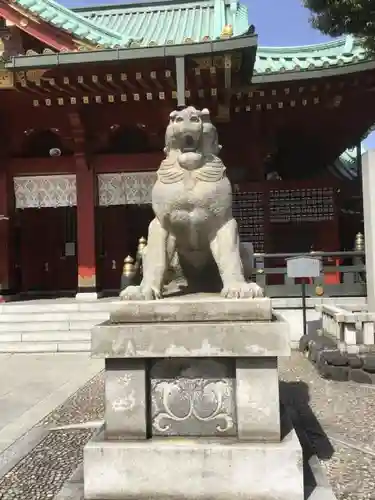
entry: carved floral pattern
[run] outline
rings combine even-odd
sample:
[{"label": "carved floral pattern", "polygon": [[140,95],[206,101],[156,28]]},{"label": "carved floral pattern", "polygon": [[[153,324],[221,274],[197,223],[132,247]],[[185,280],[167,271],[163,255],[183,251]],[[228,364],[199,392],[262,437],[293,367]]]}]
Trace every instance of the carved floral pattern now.
[{"label": "carved floral pattern", "polygon": [[76,183],[76,175],[48,175],[46,176],[26,176],[14,178],[14,188],[16,204],[16,208],[22,209],[27,208],[57,207],[74,206],[77,204]]},{"label": "carved floral pattern", "polygon": [[130,173],[118,173],[102,174],[98,175],[99,204],[101,206],[135,204],[151,204],[151,194],[153,186],[156,180],[156,172],[132,172]]},{"label": "carved floral pattern", "polygon": [[174,376],[167,376],[162,374],[163,369],[173,370],[173,365],[177,366],[180,362],[176,360],[157,362],[152,371],[151,382],[152,404],[152,422],[154,433],[160,435],[199,435],[203,436],[224,435],[231,435],[235,434],[233,380],[228,377],[228,371],[225,364],[206,360],[192,360],[189,365],[177,368],[178,373]]}]

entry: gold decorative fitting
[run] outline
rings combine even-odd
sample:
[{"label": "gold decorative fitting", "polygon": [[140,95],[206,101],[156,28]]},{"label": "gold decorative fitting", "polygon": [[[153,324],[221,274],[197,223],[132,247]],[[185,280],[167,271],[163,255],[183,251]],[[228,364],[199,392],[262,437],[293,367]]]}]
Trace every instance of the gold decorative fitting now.
[{"label": "gold decorative fitting", "polygon": [[20,21],[20,25],[21,27],[25,27],[27,26],[29,22],[28,19],[24,18],[23,17]]},{"label": "gold decorative fitting", "polygon": [[106,74],[106,81],[108,82],[112,82],[113,78],[112,74]]},{"label": "gold decorative fitting", "polygon": [[204,89],[198,89],[198,97],[200,98],[204,98]]},{"label": "gold decorative fitting", "polygon": [[220,38],[228,38],[233,36],[233,26],[229,24],[228,24],[224,26],[220,35]]},{"label": "gold decorative fitting", "polygon": [[240,108],[238,105],[236,108],[235,106],[235,111],[236,113],[240,112]]},{"label": "gold decorative fitting", "polygon": [[290,100],[290,105],[291,107],[295,107],[296,105],[296,101],[292,100],[291,102]]},{"label": "gold decorative fitting", "polygon": [[217,96],[217,90],[216,88],[212,88],[211,91],[211,96]]},{"label": "gold decorative fitting", "polygon": [[248,104],[245,108],[246,112],[250,112],[251,110],[251,106],[249,105]]},{"label": "gold decorative fitting", "polygon": [[285,88],[284,91],[286,95],[289,95],[290,93],[290,88]]},{"label": "gold decorative fitting", "polygon": [[141,72],[137,72],[136,75],[136,80],[142,80],[142,74]]},{"label": "gold decorative fitting", "polygon": [[277,92],[276,89],[272,89],[272,96],[276,96]]},{"label": "gold decorative fitting", "polygon": [[318,285],[319,286],[316,286],[315,290],[315,294],[318,296],[323,296],[324,294],[324,288],[322,286]]},{"label": "gold decorative fitting", "polygon": [[114,95],[108,95],[108,102],[110,103],[114,103],[115,101]]},{"label": "gold decorative fitting", "polygon": [[127,100],[127,96],[126,94],[122,94],[121,93],[120,98],[122,102],[126,102]]},{"label": "gold decorative fitting", "polygon": [[75,105],[77,102],[76,98],[75,97],[71,97],[70,100],[71,104]]},{"label": "gold decorative fitting", "polygon": [[139,101],[140,99],[140,97],[138,93],[134,93],[136,94],[133,94],[133,97],[134,101]]},{"label": "gold decorative fitting", "polygon": [[133,277],[136,271],[134,263],[135,262],[133,258],[129,255],[124,259],[123,271],[123,275],[127,277]]},{"label": "gold decorative fitting", "polygon": [[302,100],[302,105],[305,106],[307,105],[307,100],[305,99]]},{"label": "gold decorative fitting", "polygon": [[313,100],[314,104],[318,104],[320,101],[319,97],[315,97]]},{"label": "gold decorative fitting", "polygon": [[98,103],[102,103],[102,97],[100,96],[95,96],[95,102]]},{"label": "gold decorative fitting", "polygon": [[360,252],[364,251],[364,238],[363,234],[359,232],[359,233],[356,234],[355,241],[355,251],[359,251]]},{"label": "gold decorative fitting", "polygon": [[77,78],[77,81],[79,84],[83,84],[84,83],[84,79],[82,75],[79,75]]},{"label": "gold decorative fitting", "polygon": [[39,105],[39,101],[37,100],[33,100],[33,105],[34,107],[38,107]]},{"label": "gold decorative fitting", "polygon": [[165,98],[165,93],[163,92],[159,92],[159,98],[160,100],[164,100]]},{"label": "gold decorative fitting", "polygon": [[147,245],[147,241],[145,237],[141,237],[139,240],[138,244],[137,253],[137,257],[141,255],[143,255],[142,254],[144,250]]},{"label": "gold decorative fitting", "polygon": [[152,100],[152,93],[146,93],[146,99],[148,100]]},{"label": "gold decorative fitting", "polygon": [[150,74],[151,79],[153,79],[153,80],[157,79],[157,76],[156,71],[151,71]]},{"label": "gold decorative fitting", "polygon": [[62,106],[60,105],[64,105],[64,99],[60,97],[57,99],[58,105]]},{"label": "gold decorative fitting", "polygon": [[52,103],[51,99],[47,98],[46,100],[45,98],[45,102],[46,106],[51,106],[52,104]]},{"label": "gold decorative fitting", "polygon": [[190,90],[185,90],[185,98],[190,98],[191,94]]},{"label": "gold decorative fitting", "polygon": [[89,102],[89,97],[87,96],[83,96],[82,100],[84,104],[88,104]]},{"label": "gold decorative fitting", "polygon": [[172,99],[177,99],[177,91],[172,91]]},{"label": "gold decorative fitting", "polygon": [[282,109],[284,105],[283,102],[278,102],[278,108],[281,109]]},{"label": "gold decorative fitting", "polygon": [[92,75],[92,82],[94,83],[98,83],[98,76],[96,75]]}]

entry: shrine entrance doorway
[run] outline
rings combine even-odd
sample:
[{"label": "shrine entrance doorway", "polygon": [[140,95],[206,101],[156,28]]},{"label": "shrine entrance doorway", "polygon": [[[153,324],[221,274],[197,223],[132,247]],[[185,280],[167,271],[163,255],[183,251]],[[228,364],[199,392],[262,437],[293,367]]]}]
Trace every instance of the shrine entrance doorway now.
[{"label": "shrine entrance doorway", "polygon": [[97,277],[98,289],[106,295],[118,295],[120,288],[122,271],[125,258],[129,255],[135,259],[139,240],[142,236],[147,238],[149,225],[154,216],[151,204],[151,193],[156,174],[147,172],[138,172],[126,173],[103,174],[98,176],[99,205],[96,210],[97,267]]},{"label": "shrine entrance doorway", "polygon": [[39,296],[48,295],[56,295],[75,294],[77,285],[76,234],[76,207],[48,208],[35,209],[31,208],[17,211],[16,224],[18,235],[17,263],[19,277],[20,293],[25,294],[34,294]]},{"label": "shrine entrance doorway", "polygon": [[98,289],[108,295],[116,295],[119,293],[124,260],[129,255],[135,259],[139,239],[143,236],[147,238],[148,230],[148,226],[153,217],[153,213],[151,205],[132,205],[101,207],[97,208],[96,219],[98,244],[97,257],[97,269]]},{"label": "shrine entrance doorway", "polygon": [[21,294],[41,297],[46,296],[52,296],[75,295],[77,287],[77,222],[75,190],[75,176],[36,176],[34,177],[14,178],[16,205],[15,225],[16,229],[16,262],[19,290]]}]

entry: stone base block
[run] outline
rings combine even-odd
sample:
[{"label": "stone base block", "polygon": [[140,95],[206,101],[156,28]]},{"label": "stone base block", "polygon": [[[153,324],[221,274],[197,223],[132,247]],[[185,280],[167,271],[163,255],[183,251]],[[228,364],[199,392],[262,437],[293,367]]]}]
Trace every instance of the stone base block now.
[{"label": "stone base block", "polygon": [[85,500],[158,500],[162,499],[205,500],[237,500],[241,498],[255,500],[303,500],[304,494],[302,449],[293,429],[281,443],[246,443],[230,438],[217,440],[197,439],[162,438],[144,441],[112,442],[104,441],[102,431],[85,446],[84,453],[84,486]]}]

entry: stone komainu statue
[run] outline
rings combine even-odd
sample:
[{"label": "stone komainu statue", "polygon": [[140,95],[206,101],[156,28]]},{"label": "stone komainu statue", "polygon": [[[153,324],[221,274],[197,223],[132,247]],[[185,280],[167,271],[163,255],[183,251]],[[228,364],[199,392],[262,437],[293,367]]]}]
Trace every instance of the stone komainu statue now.
[{"label": "stone komainu statue", "polygon": [[263,295],[262,290],[258,285],[245,279],[240,253],[240,245],[237,224],[232,214],[232,192],[224,164],[218,157],[221,148],[218,143],[217,130],[211,122],[208,109],[200,111],[191,106],[180,111],[175,111],[170,114],[170,120],[166,130],[164,151],[166,156],[157,173],[157,179],[152,192],[152,204],[155,215],[154,221],[150,222],[147,247],[143,260],[143,279],[140,286],[130,286],[121,292],[121,297],[126,300],[152,300],[161,298],[166,280],[167,272],[173,261],[175,266],[177,259],[190,291],[198,292],[209,291],[221,291],[222,296],[229,298],[258,297]]}]

